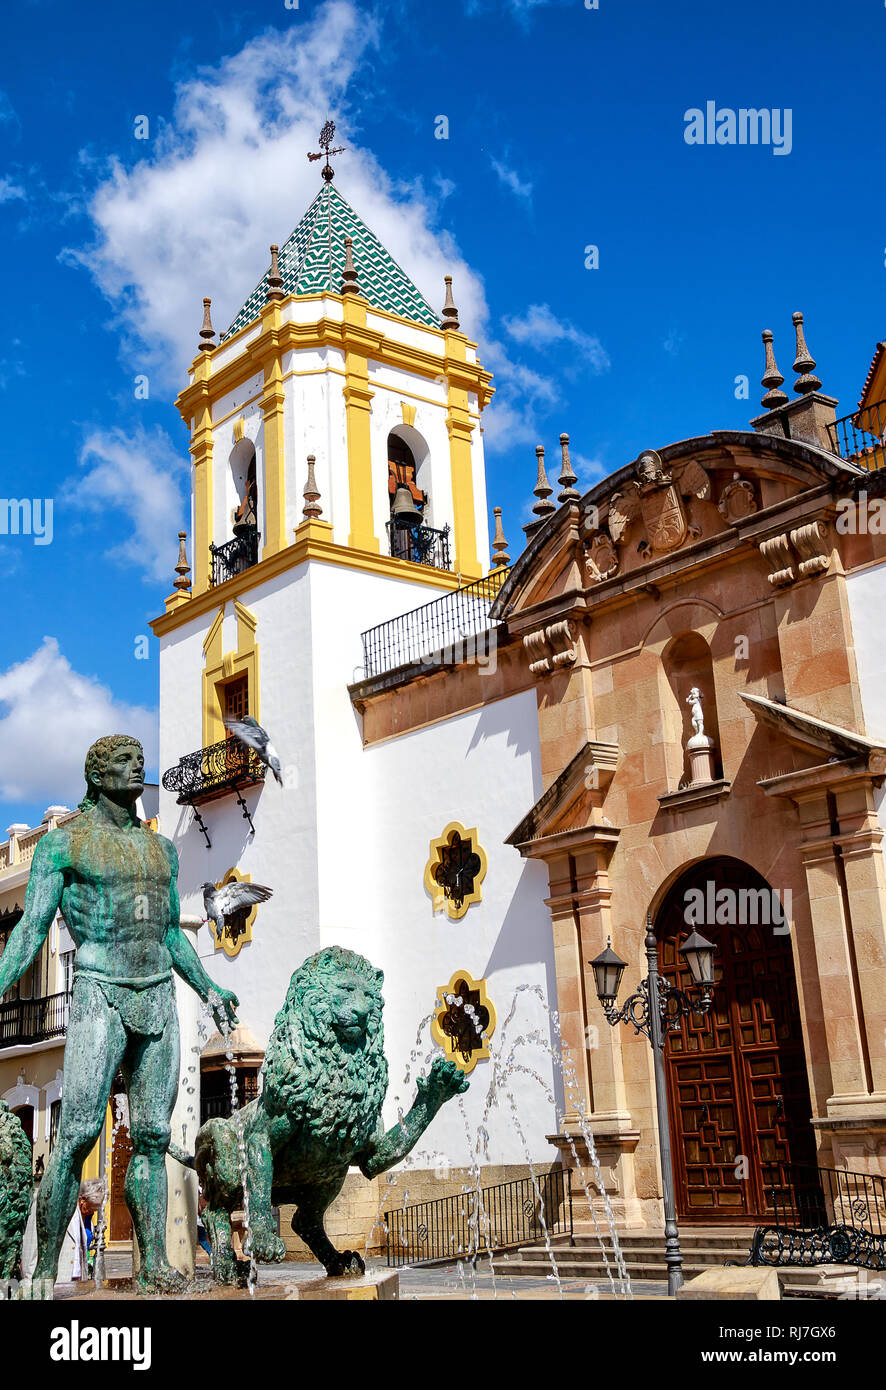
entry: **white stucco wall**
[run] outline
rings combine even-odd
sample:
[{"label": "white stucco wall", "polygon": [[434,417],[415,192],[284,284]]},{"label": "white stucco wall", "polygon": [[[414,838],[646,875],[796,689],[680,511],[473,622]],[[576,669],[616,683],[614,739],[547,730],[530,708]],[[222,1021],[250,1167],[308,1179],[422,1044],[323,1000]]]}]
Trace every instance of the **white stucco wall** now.
[{"label": "white stucco wall", "polygon": [[[486,980],[498,1017],[494,1048],[519,985],[538,986],[548,1000],[556,996],[544,867],[523,861],[503,840],[541,792],[536,706],[531,691],[364,750],[361,723],[346,688],[360,673],[362,630],[433,597],[426,587],[312,562],[243,594],[241,601],[257,618],[262,723],[270,730],[284,765],[285,789],[272,781],[245,794],[256,827],[254,837],[231,795],[200,806],[213,844],[209,850],[188,809],[176,806],[173,794],[161,792],[161,829],[179,848],[182,912],[203,914],[200,884],[217,880],[233,865],[274,889],[274,898],[259,909],[252,940],[233,961],[215,949],[209,928],[200,928],[197,947],[211,976],[241,997],[240,1018],[264,1045],[294,969],[318,948],[338,943],[359,951],[385,971],[385,1030],[391,1077],[386,1120],[412,1103],[417,1071],[433,1047],[427,1027],[408,1085],[403,1082],[419,1023],[433,1009],[436,993],[459,969]],[[202,643],[215,615],[211,612],[161,642],[161,765],[164,770],[201,745]],[[431,842],[452,819],[477,828],[489,862],[482,900],[458,923],[434,912],[422,880]],[[554,1112],[537,1083],[515,1074],[514,1093],[533,1160],[553,1157],[543,1137],[556,1127]],[[469,1159],[462,1116],[454,1104],[439,1116],[422,1149],[460,1165]],[[524,1163],[527,1154],[508,1113],[499,1107],[488,1116],[489,1163]],[[483,1060],[475,1068],[465,1106],[472,1133],[481,1124],[492,1066]],[[550,1026],[539,1003],[526,991],[510,1036],[537,1029],[550,1040]],[[556,1090],[551,1061],[535,1046],[521,1057]],[[236,646],[232,614],[225,618],[225,650]]]},{"label": "white stucco wall", "polygon": [[[886,565],[881,565],[847,576],[846,582],[866,737],[886,743],[886,643],[883,639],[883,608],[886,597]],[[886,787],[880,787],[876,793],[880,826],[886,831]]]}]

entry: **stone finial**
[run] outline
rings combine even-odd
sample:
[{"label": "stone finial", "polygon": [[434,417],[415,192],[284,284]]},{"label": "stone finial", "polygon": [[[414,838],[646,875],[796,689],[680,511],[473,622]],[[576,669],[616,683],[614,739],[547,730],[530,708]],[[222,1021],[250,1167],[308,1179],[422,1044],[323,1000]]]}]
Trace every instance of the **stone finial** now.
[{"label": "stone finial", "polygon": [[345,265],[340,289],[341,295],[360,294],[357,271],[353,259],[353,242],[351,237],[347,236],[344,240],[345,252]]},{"label": "stone finial", "polygon": [[186,532],[181,530],[178,534],[179,544],[179,551],[178,562],[175,567],[176,578],[174,584],[175,589],[182,591],[187,591],[191,590],[190,567],[187,561],[186,546]]},{"label": "stone finial", "polygon": [[566,432],[559,435],[562,454],[562,467],[560,476],[558,480],[561,489],[556,500],[560,503],[580,500],[581,495],[575,486],[577,478],[572,467],[569,452],[569,436]]},{"label": "stone finial", "polygon": [[494,507],[493,511],[495,519],[495,531],[492,545],[493,553],[493,559],[492,564],[493,568],[510,565],[510,557],[507,552],[507,542],[504,536],[501,519],[502,507]]},{"label": "stone finial", "polygon": [[308,477],[303,493],[305,504],[303,510],[304,519],[310,520],[319,519],[322,513],[322,509],[319,504],[320,493],[317,487],[314,469],[317,458],[311,454],[307,457],[308,469]]},{"label": "stone finial", "polygon": [[459,331],[460,325],[458,311],[455,305],[452,292],[452,276],[446,275],[445,280],[446,290],[444,307],[442,313],[442,323],[445,331]]},{"label": "stone finial", "polygon": [[797,353],[793,366],[794,373],[798,373],[798,378],[794,385],[794,391],[801,396],[814,391],[820,390],[822,384],[819,378],[813,374],[816,363],[812,357],[805,341],[803,326],[804,317],[801,312],[795,312],[791,318],[795,327]]},{"label": "stone finial", "polygon": [[270,249],[271,261],[266,294],[266,302],[284,299],[283,280],[279,270],[279,264],[278,260],[279,248],[277,244],[271,244]]},{"label": "stone finial", "polygon": [[203,301],[204,310],[203,321],[199,336],[201,341],[198,345],[197,352],[212,351],[216,346],[215,339],[215,332],[211,320],[211,299],[204,296]]},{"label": "stone finial", "polygon": [[785,380],[778,370],[775,359],[773,344],[774,336],[770,329],[762,332],[762,338],[765,348],[765,368],[761,383],[767,390],[761,401],[761,405],[768,410],[787,403],[789,399],[788,395],[779,389]]},{"label": "stone finial", "polygon": [[532,509],[533,514],[540,520],[544,520],[552,513],[556,511],[555,505],[549,499],[553,490],[549,484],[545,470],[544,457],[544,447],[540,445],[535,448],[538,464],[538,472],[534,494],[537,500]]}]

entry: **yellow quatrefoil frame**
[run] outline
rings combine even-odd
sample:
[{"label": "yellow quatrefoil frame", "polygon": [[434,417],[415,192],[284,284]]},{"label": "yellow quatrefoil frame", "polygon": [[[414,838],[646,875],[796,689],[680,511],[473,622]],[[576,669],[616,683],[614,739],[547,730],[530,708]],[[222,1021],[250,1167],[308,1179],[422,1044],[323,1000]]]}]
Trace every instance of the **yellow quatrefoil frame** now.
[{"label": "yellow quatrefoil frame", "polygon": [[[243,945],[253,939],[252,928],[257,912],[258,904],[254,904],[245,919],[245,931],[237,937],[236,941],[232,941],[229,936],[223,933],[220,938],[217,933],[215,924],[210,918],[209,925],[213,937],[216,951],[220,949],[230,958],[235,958],[239,953]],[[220,888],[231,882],[251,882],[251,875],[242,873],[235,867],[231,867],[215,886]]]},{"label": "yellow quatrefoil frame", "polygon": [[479,1060],[488,1060],[490,1054],[489,1041],[495,1029],[497,1020],[495,1009],[488,995],[485,979],[475,980],[467,971],[459,970],[452,975],[449,984],[437,991],[438,998],[443,1001],[446,994],[454,994],[458,983],[464,980],[471,992],[477,991],[480,1004],[488,1011],[489,1019],[483,1039],[478,1046],[472,1049],[470,1057],[466,1060],[461,1053],[453,1047],[453,1040],[444,1033],[439,1022],[439,1016],[447,1011],[443,1006],[433,1016],[430,1026],[432,1038],[443,1050],[447,1059],[452,1061],[466,1074],[471,1073]]},{"label": "yellow quatrefoil frame", "polygon": [[[440,836],[430,841],[430,856],[426,864],[424,874],[424,884],[432,899],[432,904],[435,914],[445,910],[452,920],[459,920],[466,914],[470,906],[482,900],[482,883],[486,876],[488,864],[486,853],[479,842],[477,827],[465,828],[458,820],[447,825]],[[454,832],[458,834],[462,840],[470,843],[472,851],[480,860],[481,868],[473,880],[474,886],[472,892],[466,895],[459,907],[445,894],[444,887],[435,880],[434,872],[441,862],[441,851],[447,848]]]}]

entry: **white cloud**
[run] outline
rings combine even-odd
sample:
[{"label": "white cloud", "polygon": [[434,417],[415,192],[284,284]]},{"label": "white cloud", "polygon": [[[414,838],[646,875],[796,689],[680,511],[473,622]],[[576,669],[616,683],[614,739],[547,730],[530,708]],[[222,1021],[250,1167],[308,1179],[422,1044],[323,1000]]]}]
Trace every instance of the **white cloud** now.
[{"label": "white cloud", "polygon": [[504,323],[506,330],[514,340],[522,344],[533,344],[542,349],[561,344],[566,344],[575,349],[582,359],[597,373],[605,371],[610,367],[610,359],[598,337],[587,333],[568,322],[557,319],[547,304],[530,306],[522,318],[505,318]]},{"label": "white cloud", "polygon": [[492,157],[491,161],[493,169],[501,182],[518,197],[529,200],[533,191],[532,183],[522,181],[516,171],[502,161]]},{"label": "white cloud", "polygon": [[0,177],[0,204],[17,200],[24,200],[26,196],[25,190],[21,185],[13,183],[11,179],[4,177]]},{"label": "white cloud", "polygon": [[127,524],[130,532],[104,552],[109,559],[141,571],[146,579],[171,581],[177,554],[177,532],[182,527],[185,510],[181,483],[187,478],[187,463],[163,430],[157,428],[150,433],[140,429],[131,434],[116,428],[92,430],[85,440],[79,457],[80,472],[68,479],[61,497],[76,517],[88,512],[101,518],[101,537],[110,539],[118,532],[121,517]]},{"label": "white cloud", "polygon": [[118,701],[110,690],[93,677],[76,672],[60,650],[57,638],[47,636],[31,657],[0,672],[0,797],[3,801],[61,803],[74,807],[84,794],[83,765],[88,748],[98,737],[117,732],[130,734],[142,740],[148,767],[156,766],[157,752],[156,711]]},{"label": "white cloud", "polygon": [[481,280],[468,268],[449,233],[435,226],[439,208],[449,190],[394,182],[355,137],[359,100],[376,101],[378,92],[366,82],[378,36],[376,21],[350,0],[329,0],[311,20],[281,32],[272,29],[249,41],[239,53],[179,84],[173,115],[150,142],[144,159],[129,170],[115,160],[94,193],[90,209],[96,232],[93,246],[65,254],[88,266],[116,311],[117,323],[142,362],[166,385],[177,385],[192,358],[205,295],[212,296],[215,327],[223,332],[267,267],[269,242],[282,243],[319,190],[318,164],[306,160],[329,110],[339,122],[336,138],[348,151],[335,159],[338,186],[435,307],[443,306],[443,274],[451,272],[463,326],[471,334],[482,334],[488,315]]},{"label": "white cloud", "polygon": [[6,92],[0,89],[0,124],[9,123],[19,125],[19,119]]}]

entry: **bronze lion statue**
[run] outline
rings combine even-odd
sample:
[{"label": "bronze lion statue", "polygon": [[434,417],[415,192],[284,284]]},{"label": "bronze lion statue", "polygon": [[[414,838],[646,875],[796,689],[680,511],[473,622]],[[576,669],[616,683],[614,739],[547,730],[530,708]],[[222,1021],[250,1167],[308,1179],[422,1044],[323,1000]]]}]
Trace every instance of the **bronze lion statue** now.
[{"label": "bronze lion statue", "polygon": [[0,1280],[11,1280],[17,1273],[21,1252],[23,1237],[29,1214],[32,1191],[32,1154],[31,1147],[18,1117],[4,1101],[0,1101]]},{"label": "bronze lion statue", "polygon": [[[350,1166],[355,1164],[369,1180],[397,1164],[409,1153],[443,1104],[468,1089],[468,1081],[454,1063],[436,1058],[428,1075],[419,1079],[417,1099],[404,1119],[385,1134],[380,1117],[389,1079],[383,1044],[381,974],[363,956],[335,946],[310,957],[293,973],[284,1004],[277,1016],[262,1069],[263,1088],[258,1098],[230,1117],[210,1119],[198,1132],[194,1162],[207,1204],[203,1217],[211,1246],[214,1276],[219,1283],[236,1283],[244,1277],[232,1245],[231,1213],[248,1202],[249,1224],[247,1250],[256,1260],[279,1262],[285,1257],[285,1244],[276,1233],[272,1217],[273,1205],[294,1204],[292,1228],[331,1275],[362,1274],[365,1266],[358,1252],[336,1250],[325,1233],[323,1216],[340,1191]],[[240,1173],[247,1171],[246,1194]]]}]

